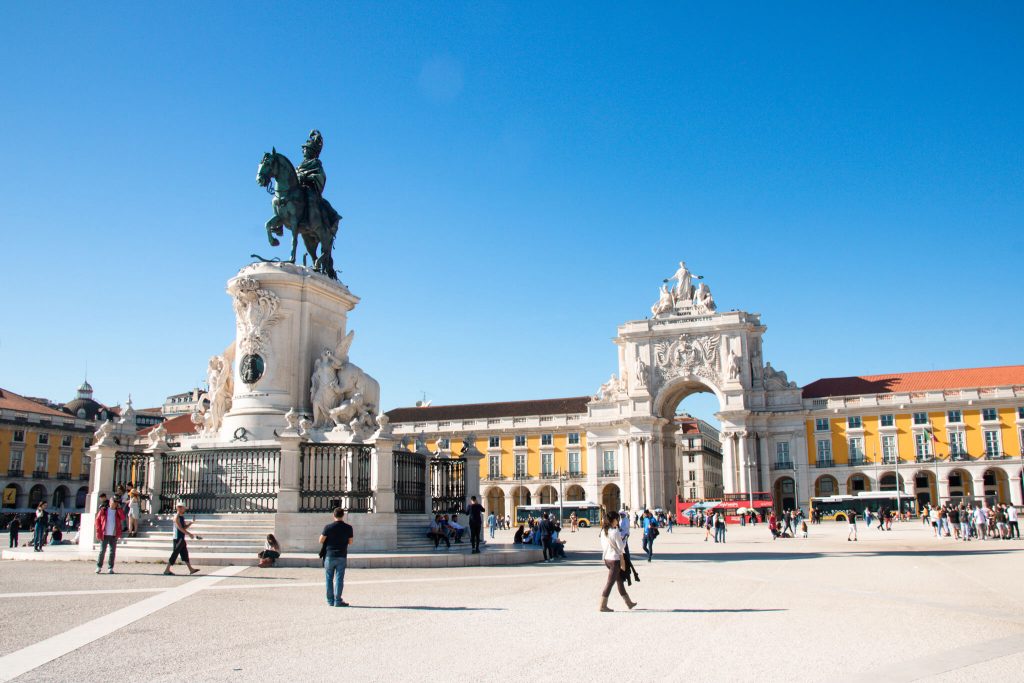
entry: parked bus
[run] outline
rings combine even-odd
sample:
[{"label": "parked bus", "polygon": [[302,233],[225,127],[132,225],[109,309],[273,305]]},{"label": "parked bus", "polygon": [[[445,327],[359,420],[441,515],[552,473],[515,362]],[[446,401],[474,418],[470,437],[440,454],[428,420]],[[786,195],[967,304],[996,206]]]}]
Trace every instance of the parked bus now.
[{"label": "parked bus", "polygon": [[[563,526],[568,526],[570,515],[575,512],[579,527],[585,528],[594,525],[600,525],[602,507],[598,504],[585,501],[566,501],[561,504]],[[540,519],[543,513],[548,513],[550,517],[557,518],[559,511],[559,504],[544,504],[540,505],[521,505],[516,510],[516,524],[524,524],[529,518]]]},{"label": "parked bus", "polygon": [[700,510],[721,512],[724,516],[727,524],[740,524],[740,515],[752,510],[758,514],[758,521],[765,521],[773,507],[774,503],[771,492],[755,492],[751,493],[730,493],[724,494],[722,500],[690,501],[677,500],[676,505],[677,521],[683,524]]},{"label": "parked bus", "polygon": [[822,520],[848,522],[848,510],[854,510],[858,517],[863,518],[866,508],[877,514],[883,509],[891,511],[899,510],[903,513],[916,514],[917,502],[913,495],[894,491],[881,491],[877,492],[861,492],[857,495],[838,495],[826,497],[812,497],[810,501],[811,513],[820,512]]}]

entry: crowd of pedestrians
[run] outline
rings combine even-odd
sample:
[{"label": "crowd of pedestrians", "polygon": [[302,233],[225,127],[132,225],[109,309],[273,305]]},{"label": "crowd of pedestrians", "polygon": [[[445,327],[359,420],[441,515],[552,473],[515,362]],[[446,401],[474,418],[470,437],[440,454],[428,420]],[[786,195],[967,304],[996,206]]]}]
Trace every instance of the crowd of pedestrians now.
[{"label": "crowd of pedestrians", "polygon": [[1020,539],[1020,533],[1017,507],[998,504],[991,505],[978,502],[973,505],[967,502],[953,503],[948,501],[945,505],[927,506],[923,509],[921,515],[922,523],[926,525],[930,524],[934,538],[951,537],[955,540],[1003,540]]}]

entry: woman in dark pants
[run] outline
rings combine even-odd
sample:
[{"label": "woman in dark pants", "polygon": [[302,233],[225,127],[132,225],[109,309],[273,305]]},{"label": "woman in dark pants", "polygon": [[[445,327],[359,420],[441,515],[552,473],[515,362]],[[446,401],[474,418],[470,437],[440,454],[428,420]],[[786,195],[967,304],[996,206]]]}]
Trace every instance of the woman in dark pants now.
[{"label": "woman in dark pants", "polygon": [[603,520],[600,537],[602,550],[602,557],[608,572],[606,583],[601,595],[600,612],[609,612],[613,611],[607,604],[613,584],[617,586],[618,592],[629,609],[633,609],[637,605],[630,599],[623,582],[623,559],[624,545],[618,528],[619,516],[617,512],[608,512]]}]

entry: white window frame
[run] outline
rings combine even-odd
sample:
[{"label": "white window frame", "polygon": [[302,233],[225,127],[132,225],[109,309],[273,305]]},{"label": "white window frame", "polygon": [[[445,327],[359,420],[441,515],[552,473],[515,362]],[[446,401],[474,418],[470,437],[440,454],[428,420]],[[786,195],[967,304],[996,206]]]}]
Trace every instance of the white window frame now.
[{"label": "white window frame", "polygon": [[527,439],[526,435],[514,435],[514,447],[523,448],[527,446]]},{"label": "white window frame", "polygon": [[10,463],[9,468],[12,470],[19,470],[23,471],[24,459],[24,453],[23,449],[12,449],[10,455]]},{"label": "white window frame", "polygon": [[61,451],[59,458],[59,473],[66,474],[70,474],[71,456],[70,451]]},{"label": "white window frame", "polygon": [[776,462],[780,464],[787,464],[791,463],[790,443],[787,441],[780,441],[776,443]]},{"label": "white window frame", "polygon": [[553,434],[549,433],[541,433],[541,446],[547,446],[549,447],[553,445]]},{"label": "white window frame", "polygon": [[498,454],[488,456],[488,477],[491,479],[498,479],[501,475],[501,455]]},{"label": "white window frame", "polygon": [[932,448],[932,440],[928,432],[923,430],[914,432],[915,452],[916,457],[928,457],[933,455]]},{"label": "white window frame", "polygon": [[438,448],[442,450],[446,450],[450,448],[450,440],[447,438],[438,438]]},{"label": "white window frame", "polygon": [[568,456],[569,475],[578,475],[582,474],[581,459],[581,455],[580,451],[569,451]]},{"label": "white window frame", "polygon": [[[999,419],[998,412],[998,408],[981,408],[981,421],[984,423],[989,423],[991,424],[998,423]],[[994,417],[986,417],[986,412],[988,412],[991,411],[994,415]]]},{"label": "white window frame", "polygon": [[49,436],[50,436],[48,432],[38,432],[37,435],[37,445],[49,445],[50,441],[49,440]]},{"label": "white window frame", "polygon": [[48,452],[44,450],[44,451],[37,450],[35,454],[35,461],[34,472],[39,472],[48,471]]},{"label": "white window frame", "polygon": [[489,448],[501,448],[500,440],[500,436],[489,436],[488,438],[489,444]]},{"label": "white window frame", "polygon": [[818,439],[816,442],[816,462],[834,462],[833,459],[830,439]]},{"label": "white window frame", "polygon": [[[895,414],[881,414],[879,417],[879,422],[880,428],[895,428]],[[888,418],[889,424],[884,424]]]},{"label": "white window frame", "polygon": [[865,460],[864,441],[863,437],[851,437],[848,441],[848,459],[852,465],[854,462],[862,464]]},{"label": "white window frame", "polygon": [[25,430],[14,430],[12,436],[12,443],[25,443]]},{"label": "white window frame", "polygon": [[82,460],[82,474],[87,475],[87,476],[91,474],[91,457],[83,453]]},{"label": "white window frame", "polygon": [[618,472],[617,463],[617,455],[616,450],[608,449],[602,451],[602,466],[601,471],[605,473],[610,472]]},{"label": "white window frame", "polygon": [[962,410],[956,409],[947,410],[947,423],[952,424],[963,424]]},{"label": "white window frame", "polygon": [[[924,412],[914,412],[912,415],[912,424],[916,426],[929,425],[929,415],[926,411]],[[919,416],[923,416],[923,420],[919,420]]]},{"label": "white window frame", "polygon": [[580,445],[580,436],[579,432],[570,432],[568,434],[567,441],[568,445]]},{"label": "white window frame", "polygon": [[[826,417],[824,418],[815,418],[815,423],[814,432],[820,432],[824,433],[830,431],[830,419]],[[825,425],[822,428],[822,422]]]},{"label": "white window frame", "polygon": [[72,437],[69,435],[63,435],[61,438],[61,448],[70,448],[72,445]]},{"label": "white window frame", "polygon": [[515,478],[522,478],[528,476],[528,470],[527,453],[517,453],[515,456]]},{"label": "white window frame", "polygon": [[881,435],[881,439],[880,443],[882,452],[883,463],[889,464],[894,462],[899,458],[898,449],[898,442],[895,435],[889,434]]},{"label": "white window frame", "polygon": [[541,453],[541,476],[548,478],[554,476],[554,456],[553,452],[548,451]]},{"label": "white window frame", "polygon": [[966,441],[965,432],[961,429],[947,430],[947,438],[950,450],[950,457],[957,456],[963,456],[967,455]]},{"label": "white window frame", "polygon": [[[985,429],[983,432],[983,442],[986,456],[997,456],[1003,453],[1000,430],[996,429]],[[993,451],[989,446],[994,444],[995,450]],[[994,439],[990,439],[990,435],[995,437]]]},{"label": "white window frame", "polygon": [[847,429],[863,429],[863,421],[861,416],[847,416]]}]

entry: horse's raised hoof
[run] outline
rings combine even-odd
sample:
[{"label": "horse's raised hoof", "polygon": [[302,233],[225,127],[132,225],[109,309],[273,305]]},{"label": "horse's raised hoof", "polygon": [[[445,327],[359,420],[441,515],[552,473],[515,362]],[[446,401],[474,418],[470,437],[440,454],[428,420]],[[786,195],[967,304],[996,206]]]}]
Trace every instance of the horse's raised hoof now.
[{"label": "horse's raised hoof", "polygon": [[271,237],[270,236],[269,241],[270,245],[276,247],[280,245],[280,241],[275,238]]},{"label": "horse's raised hoof", "polygon": [[283,228],[282,226],[278,226],[271,229],[271,232],[276,235],[281,236],[283,235]]}]

